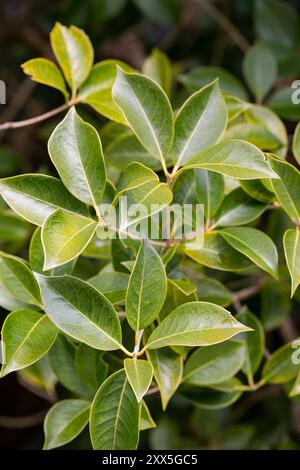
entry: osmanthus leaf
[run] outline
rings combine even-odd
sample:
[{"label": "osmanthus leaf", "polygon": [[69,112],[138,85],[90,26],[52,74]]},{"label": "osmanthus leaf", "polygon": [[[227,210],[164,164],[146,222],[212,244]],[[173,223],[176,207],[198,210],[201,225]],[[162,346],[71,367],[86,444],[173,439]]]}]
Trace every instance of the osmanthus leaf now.
[{"label": "osmanthus leaf", "polygon": [[300,183],[300,172],[295,167],[288,163],[273,157],[269,156],[268,160],[270,165],[280,178],[272,181],[272,186],[276,196],[280,204],[284,210],[292,219],[299,220],[300,218],[300,199],[298,190]]},{"label": "osmanthus leaf", "polygon": [[41,229],[39,226],[35,231],[32,237],[30,242],[29,253],[29,260],[30,268],[35,272],[45,275],[61,275],[67,274],[71,275],[74,269],[77,259],[75,259],[65,264],[52,269],[48,271],[44,271],[44,264],[45,258],[44,251],[42,243],[41,234]]},{"label": "osmanthus leaf", "polygon": [[100,138],[95,128],[81,119],[73,106],[63,120],[54,130],[49,140],[48,145],[49,154],[64,184],[71,193],[78,199],[83,202],[96,208],[101,202],[104,194],[106,182],[106,173]]},{"label": "osmanthus leaf", "polygon": [[75,277],[67,276],[46,277],[36,274],[36,277],[39,283],[46,313],[59,329],[73,338],[86,344],[96,349],[105,350],[115,350],[120,348],[122,339],[120,322],[116,312],[111,304],[102,294],[89,284]]},{"label": "osmanthus leaf", "polygon": [[88,346],[82,343],[77,347],[75,354],[75,366],[78,373],[81,378],[85,384],[91,391],[95,393],[106,378],[108,371],[108,365],[103,359],[103,353]]},{"label": "osmanthus leaf", "polygon": [[290,313],[291,309],[291,303],[289,294],[287,286],[281,282],[270,279],[263,286],[261,290],[261,318],[263,326],[266,331],[271,331],[280,327],[281,327],[284,321]]},{"label": "osmanthus leaf", "polygon": [[297,288],[300,283],[300,237],[299,228],[294,229],[289,229],[285,232],[283,242],[286,262],[288,267],[292,283],[291,284],[291,296],[293,296]]},{"label": "osmanthus leaf", "polygon": [[126,294],[128,286],[129,279],[129,275],[125,273],[113,271],[111,272],[105,272],[103,271],[86,281],[93,286],[107,298],[113,304],[117,303],[124,302],[126,298]]},{"label": "osmanthus leaf", "polygon": [[140,402],[148,390],[151,384],[153,376],[153,368],[150,362],[145,360],[125,358],[124,362],[124,366],[127,378],[133,390],[135,395],[138,402]]},{"label": "osmanthus leaf", "polygon": [[79,201],[70,194],[60,180],[51,176],[36,174],[26,174],[13,177],[5,178],[0,180],[0,193],[3,198],[12,209],[21,216],[33,224],[41,226],[46,218],[57,209],[60,208],[72,213],[76,213],[87,216],[88,214],[88,209],[86,205]]},{"label": "osmanthus leaf", "polygon": [[65,78],[71,89],[73,95],[74,95],[79,86],[82,84],[89,74],[94,60],[94,51],[88,36],[80,29],[75,26],[66,27],[57,22],[52,30],[50,34],[51,45],[56,58],[64,74]]},{"label": "osmanthus leaf", "polygon": [[169,278],[168,281],[171,284],[175,286],[177,290],[181,291],[185,296],[189,296],[196,292],[197,289],[195,285],[189,281],[185,279],[175,279]]},{"label": "osmanthus leaf", "polygon": [[234,96],[230,94],[223,94],[224,97],[228,112],[228,119],[229,123],[236,118],[246,111],[251,105],[245,101],[244,101],[236,96]]},{"label": "osmanthus leaf", "polygon": [[239,139],[244,140],[253,144],[263,151],[275,151],[281,147],[282,143],[281,139],[276,136],[273,132],[266,127],[264,123],[258,123],[260,124],[249,122],[243,122],[234,124],[228,128],[224,136],[224,139]]},{"label": "osmanthus leaf", "polygon": [[217,384],[225,381],[236,374],[242,366],[245,358],[245,348],[243,343],[238,341],[227,341],[222,344],[218,344],[211,346],[199,348],[194,351],[187,361],[184,369],[183,382],[189,384],[201,386]]},{"label": "osmanthus leaf", "polygon": [[300,161],[300,123],[298,123],[295,130],[293,137],[292,146],[293,154],[299,165]]},{"label": "osmanthus leaf", "polygon": [[300,394],[300,371],[299,371],[294,384],[293,385],[292,390],[290,392],[289,396],[292,397],[296,396]]},{"label": "osmanthus leaf", "polygon": [[21,379],[23,383],[33,387],[47,394],[48,397],[51,398],[55,396],[55,387],[58,381],[56,376],[51,366],[49,359],[49,354],[47,354],[32,365],[28,366],[24,369],[18,371],[18,375]]},{"label": "osmanthus leaf", "polygon": [[40,359],[50,349],[56,338],[58,331],[54,324],[50,321],[48,317],[36,311],[30,310],[17,310],[10,313],[5,320],[1,331],[3,346],[3,363],[1,373],[2,377],[14,371],[22,369],[32,364]]},{"label": "osmanthus leaf", "polygon": [[250,227],[229,227],[223,229],[219,232],[226,241],[235,249],[250,259],[255,264],[276,278],[278,277],[278,255],[276,247],[270,237],[260,230]]},{"label": "osmanthus leaf", "polygon": [[95,450],[133,450],[137,448],[139,437],[140,406],[126,376],[125,370],[121,369],[113,374],[102,384],[94,398],[91,409],[90,418],[90,432],[92,444]]},{"label": "osmanthus leaf", "polygon": [[269,191],[261,181],[262,180],[240,180],[239,182],[242,189],[252,198],[261,202],[268,203],[269,203],[273,202],[276,198],[274,193]]},{"label": "osmanthus leaf", "polygon": [[157,317],[162,307],[165,300],[167,289],[167,280],[164,266],[160,257],[156,251],[149,242],[143,241],[139,250],[133,270],[130,276],[126,300],[126,317],[129,324],[133,330],[138,331],[143,329],[150,325]]},{"label": "osmanthus leaf", "polygon": [[79,367],[77,369],[76,359],[77,349],[74,343],[62,334],[59,334],[53,346],[49,352],[49,356],[50,364],[59,382],[67,389],[81,397],[88,398],[92,398],[93,393],[80,373]]},{"label": "osmanthus leaf", "polygon": [[245,191],[239,187],[229,193],[225,198],[219,210],[215,216],[215,221],[213,227],[225,226],[223,227],[242,225],[247,224],[258,218],[266,209],[268,205],[251,198]]},{"label": "osmanthus leaf", "polygon": [[62,210],[58,209],[47,218],[44,222],[41,233],[43,247],[45,256],[44,265],[44,270],[48,270],[66,264],[79,256],[86,247],[92,238],[97,228],[97,223],[93,219],[87,218],[77,214],[72,214]]},{"label": "osmanthus leaf", "polygon": [[11,311],[15,310],[20,309],[32,308],[32,305],[28,304],[17,299],[16,298],[12,293],[7,290],[1,282],[1,275],[0,278],[0,306],[6,310]]},{"label": "osmanthus leaf", "polygon": [[147,349],[154,349],[172,345],[185,346],[208,346],[222,342],[243,331],[250,331],[251,329],[237,321],[228,311],[221,307],[208,302],[189,302],[178,307],[165,318],[155,329],[151,334],[147,342]]},{"label": "osmanthus leaf", "polygon": [[217,172],[234,178],[243,179],[274,178],[278,178],[267,162],[263,153],[256,147],[248,142],[236,139],[223,141],[211,147],[200,152],[187,162],[185,168],[194,168],[205,169]]},{"label": "osmanthus leaf", "polygon": [[117,197],[118,197],[125,192],[131,190],[136,189],[151,181],[159,182],[159,179],[157,175],[153,170],[138,162],[133,162],[127,166],[120,177],[117,188]]},{"label": "osmanthus leaf", "polygon": [[22,302],[40,306],[41,304],[41,298],[38,284],[31,270],[24,261],[17,257],[0,252],[0,282],[3,286],[13,297]]},{"label": "osmanthus leaf", "polygon": [[153,368],[154,377],[160,392],[161,401],[163,410],[165,410],[170,400],[181,383],[183,371],[183,357],[179,355],[170,348],[163,348],[157,349],[146,350],[146,355]]},{"label": "osmanthus leaf", "polygon": [[80,88],[78,95],[79,100],[90,105],[95,110],[106,117],[120,123],[126,124],[126,120],[121,112],[114,102],[112,96],[112,89],[117,73],[117,65],[127,72],[133,72],[134,70],[127,64],[119,60],[105,60],[94,64],[88,77]]},{"label": "osmanthus leaf", "polygon": [[207,221],[210,221],[217,211],[222,203],[224,196],[224,191],[225,187],[224,180],[223,176],[221,174],[206,170],[195,170],[195,179],[196,185],[195,189],[197,198],[197,202],[204,205],[204,214]]},{"label": "osmanthus leaf", "polygon": [[203,240],[204,242],[202,249],[193,250],[185,249],[184,252],[190,258],[199,263],[211,268],[227,271],[239,271],[248,268],[251,264],[249,260],[243,255],[231,247],[231,245],[227,243],[219,233],[213,232],[204,234]]},{"label": "osmanthus leaf", "polygon": [[139,426],[140,431],[141,431],[154,428],[156,427],[156,425],[151,415],[147,405],[145,401],[143,400],[142,399],[141,406],[141,412]]},{"label": "osmanthus leaf", "polygon": [[142,70],[143,74],[149,77],[157,83],[158,83],[169,97],[171,93],[172,81],[172,65],[168,56],[163,52],[156,48],[152,50],[151,55],[147,58],[143,64]]},{"label": "osmanthus leaf", "polygon": [[148,78],[138,74],[125,73],[118,67],[117,79],[114,84],[112,93],[113,98],[125,117],[128,123],[144,147],[158,160],[163,161],[169,151],[172,144],[174,131],[173,115],[171,106],[167,97],[159,85]]},{"label": "osmanthus leaf", "polygon": [[250,312],[248,308],[245,305],[239,312],[236,318],[242,323],[253,329],[253,331],[248,334],[242,333],[236,337],[237,339],[244,342],[245,348],[245,358],[244,363],[242,367],[243,372],[247,375],[249,382],[253,380],[253,376],[257,370],[260,364],[263,357],[265,344],[264,330],[262,325],[260,321],[257,316]]},{"label": "osmanthus leaf", "polygon": [[233,296],[230,291],[230,290],[225,287],[221,282],[213,278],[205,277],[201,277],[196,281],[198,299],[201,301],[211,302],[221,306],[226,307],[233,302]]},{"label": "osmanthus leaf", "polygon": [[234,403],[241,397],[242,391],[238,390],[229,391],[217,390],[206,388],[190,386],[185,386],[179,389],[179,394],[184,397],[187,401],[200,408],[212,410],[222,409],[228,407]]},{"label": "osmanthus leaf", "polygon": [[279,384],[289,381],[295,377],[299,371],[299,365],[298,361],[293,362],[293,355],[295,351],[293,348],[293,343],[288,343],[283,346],[275,351],[268,359],[265,364],[263,368],[262,375],[263,380],[268,383]]},{"label": "osmanthus leaf", "polygon": [[64,79],[61,72],[54,62],[44,58],[36,58],[28,61],[22,64],[22,68],[25,74],[29,75],[32,80],[49,86],[58,90],[62,92],[66,99],[67,100],[69,96]]},{"label": "osmanthus leaf", "polygon": [[196,92],[183,104],[176,117],[175,124],[175,132],[173,145],[171,153],[176,168],[185,165],[193,157],[202,150],[215,144],[219,141],[227,125],[227,108],[217,81],[215,81]]},{"label": "osmanthus leaf", "polygon": [[257,102],[261,102],[268,92],[269,92],[277,78],[277,61],[271,50],[263,44],[259,43],[250,48],[244,57],[243,66],[243,73],[245,80],[256,99]]},{"label": "osmanthus leaf", "polygon": [[90,405],[89,401],[78,399],[65,399],[55,404],[48,412],[45,419],[44,424],[45,441],[43,449],[48,450],[62,446],[73,440],[74,438],[78,436],[88,423],[89,419]]}]

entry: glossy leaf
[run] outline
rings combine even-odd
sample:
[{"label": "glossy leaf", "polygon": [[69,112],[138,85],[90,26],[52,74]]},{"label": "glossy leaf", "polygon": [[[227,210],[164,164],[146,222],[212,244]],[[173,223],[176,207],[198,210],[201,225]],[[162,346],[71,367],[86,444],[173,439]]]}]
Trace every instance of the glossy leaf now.
[{"label": "glossy leaf", "polygon": [[213,278],[204,277],[197,280],[197,294],[200,301],[212,302],[223,307],[226,307],[232,303],[233,297],[229,289],[226,288],[222,283],[217,280]]},{"label": "glossy leaf", "polygon": [[217,211],[222,203],[224,196],[224,181],[223,176],[217,173],[211,171],[205,170],[195,170],[195,177],[196,185],[195,189],[197,198],[197,202],[204,205],[204,213],[206,220],[210,221]]},{"label": "glossy leaf", "polygon": [[95,393],[98,389],[101,384],[105,379],[107,375],[108,369],[108,363],[107,365],[103,358],[103,353],[88,346],[82,343],[76,348],[75,359],[75,366],[78,373],[81,378],[86,385],[91,391]]},{"label": "glossy leaf", "polygon": [[140,402],[150,387],[153,375],[153,367],[149,362],[145,360],[131,359],[128,358],[124,360],[124,366],[127,378],[135,394],[137,401]]},{"label": "glossy leaf", "polygon": [[295,130],[293,137],[292,147],[293,151],[293,154],[299,165],[300,161],[300,123],[298,123]]},{"label": "glossy leaf", "polygon": [[297,288],[300,283],[300,243],[299,228],[294,229],[288,229],[285,233],[283,241],[286,261],[288,267],[292,282],[291,287],[291,296],[293,296]]},{"label": "glossy leaf", "polygon": [[294,362],[292,357],[295,350],[292,347],[292,343],[288,343],[283,346],[274,352],[268,359],[264,366],[262,373],[263,380],[269,383],[276,384],[280,384],[288,381],[294,378],[297,374],[299,370],[299,364],[295,363]]},{"label": "glossy leaf", "polygon": [[151,53],[151,55],[147,58],[143,64],[143,73],[150,78],[160,85],[167,95],[169,97],[171,93],[172,79],[172,65],[167,55],[163,52],[155,48]]},{"label": "glossy leaf", "polygon": [[125,273],[116,272],[101,272],[97,275],[89,279],[88,283],[95,287],[98,291],[102,293],[110,302],[115,303],[124,302],[126,297],[129,279],[129,275]]},{"label": "glossy leaf", "polygon": [[31,79],[39,83],[41,83],[57,89],[62,92],[66,99],[68,99],[69,95],[68,91],[67,91],[64,79],[60,71],[56,65],[48,59],[42,58],[36,58],[28,61],[22,64],[22,68],[25,74],[30,75]]},{"label": "glossy leaf", "polygon": [[147,405],[145,401],[143,400],[142,399],[141,408],[140,422],[139,425],[140,431],[141,431],[154,428],[156,427],[156,425],[151,415]]}]

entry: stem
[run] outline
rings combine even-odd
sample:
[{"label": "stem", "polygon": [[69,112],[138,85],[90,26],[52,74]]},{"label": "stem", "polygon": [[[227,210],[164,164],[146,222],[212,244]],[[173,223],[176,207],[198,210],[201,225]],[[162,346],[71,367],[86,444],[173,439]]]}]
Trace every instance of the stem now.
[{"label": "stem", "polygon": [[144,330],[144,329],[141,330],[136,332],[135,339],[135,346],[132,355],[133,359],[136,359],[138,355],[140,349],[140,345]]},{"label": "stem", "polygon": [[48,409],[27,416],[17,417],[4,416],[0,416],[0,427],[2,427],[12,429],[20,429],[32,427],[37,425],[43,423],[46,414],[48,410]]},{"label": "stem", "polygon": [[76,100],[70,100],[70,101],[62,105],[36,117],[20,121],[12,121],[1,124],[0,125],[0,131],[4,130],[11,129],[19,128],[35,124],[50,118],[66,110],[73,105],[76,104]]}]

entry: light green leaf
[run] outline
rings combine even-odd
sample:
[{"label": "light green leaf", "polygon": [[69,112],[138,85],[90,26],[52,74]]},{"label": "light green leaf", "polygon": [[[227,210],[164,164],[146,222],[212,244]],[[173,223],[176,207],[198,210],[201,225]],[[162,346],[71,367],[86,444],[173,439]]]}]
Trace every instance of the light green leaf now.
[{"label": "light green leaf", "polygon": [[1,333],[2,337],[3,353],[3,363],[1,371],[1,377],[14,371],[22,369],[36,362],[44,355],[45,355],[55,341],[58,331],[56,327],[52,323],[47,316],[32,310],[17,310],[10,313],[6,318],[3,325]]},{"label": "light green leaf", "polygon": [[93,48],[87,35],[80,29],[75,26],[70,26],[69,28],[58,23],[56,23],[50,34],[51,45],[56,58],[59,64],[62,69],[67,82],[72,90],[72,94],[74,97],[76,91],[88,76],[93,63],[94,55]]},{"label": "light green leaf", "polygon": [[242,189],[252,198],[261,202],[268,203],[270,203],[274,201],[275,197],[274,193],[269,191],[260,180],[240,180],[239,182]]},{"label": "light green leaf", "polygon": [[80,88],[78,96],[79,100],[90,105],[95,110],[106,117],[120,123],[126,124],[126,120],[121,112],[114,102],[112,96],[112,89],[117,73],[117,65],[127,72],[132,72],[134,71],[130,66],[123,62],[118,60],[104,60],[94,65],[87,79]]},{"label": "light green leaf", "polygon": [[215,217],[216,221],[214,222],[213,227],[225,226],[234,226],[247,224],[258,218],[267,208],[267,204],[259,202],[253,199],[245,192],[241,188],[237,188],[226,196],[221,207],[220,208]]},{"label": "light green leaf", "polygon": [[159,388],[163,410],[165,410],[170,400],[176,391],[182,380],[183,368],[183,357],[179,355],[169,348],[158,349],[146,350],[147,359],[152,363],[155,380]]},{"label": "light green leaf", "polygon": [[63,77],[60,71],[56,65],[48,59],[42,58],[36,58],[28,61],[22,64],[22,68],[25,74],[29,75],[32,80],[49,86],[54,88],[62,92],[66,99],[68,101],[69,94],[66,88],[65,82]]},{"label": "light green leaf", "polygon": [[276,59],[269,48],[263,44],[257,44],[249,49],[244,57],[243,66],[243,71],[244,77],[257,102],[261,102],[268,92],[269,92],[277,78],[277,63]]},{"label": "light green leaf", "polygon": [[300,371],[299,371],[294,384],[291,391],[290,392],[289,396],[292,397],[296,396],[300,394]]},{"label": "light green leaf", "polygon": [[62,446],[71,441],[80,434],[87,424],[89,419],[90,404],[88,401],[76,399],[66,399],[55,404],[49,411],[46,416],[44,424],[45,441],[43,449],[48,450]]},{"label": "light green leaf", "polygon": [[46,277],[36,274],[36,277],[40,285],[45,311],[58,328],[73,338],[86,344],[96,349],[105,350],[114,350],[120,348],[122,340],[120,322],[116,312],[108,300],[99,292],[95,288],[83,281],[71,276],[53,277]]},{"label": "light green leaf", "polygon": [[48,148],[50,156],[63,182],[69,191],[78,199],[96,208],[101,202],[104,194],[106,181],[106,173],[100,138],[96,130],[89,124],[83,121],[76,112],[73,106],[61,123],[56,127],[51,136],[48,143]]},{"label": "light green leaf", "polygon": [[248,268],[251,264],[247,258],[235,250],[217,233],[213,232],[209,233],[205,233],[203,239],[204,243],[202,248],[197,250],[191,250],[185,249],[184,253],[198,263],[203,264],[203,265],[214,269],[218,269],[226,271],[239,271]]},{"label": "light green leaf", "polygon": [[211,346],[199,348],[191,355],[186,363],[184,371],[183,380],[186,383],[200,386],[211,385],[223,382],[236,374],[242,366],[245,358],[245,349],[243,343],[236,341],[227,341],[222,344],[218,344]]},{"label": "light green leaf", "polygon": [[233,302],[233,297],[229,289],[226,288],[222,283],[215,279],[207,277],[202,277],[197,280],[197,294],[200,301],[212,302],[223,307],[227,307],[229,305]]},{"label": "light green leaf", "polygon": [[173,116],[171,106],[166,95],[160,87],[150,79],[138,74],[132,74],[124,73],[119,67],[117,77],[113,89],[113,97],[117,105],[123,113],[128,123],[142,144],[154,157],[162,162],[168,153],[172,143],[174,131]]},{"label": "light green leaf", "polygon": [[142,399],[141,407],[141,411],[139,427],[140,431],[141,431],[154,428],[156,427],[156,425],[151,415],[147,405],[145,401],[143,400]]},{"label": "light green leaf", "polygon": [[139,434],[140,406],[128,381],[124,369],[122,369],[111,375],[101,386],[96,395],[92,404],[90,419],[90,430],[92,445],[95,450],[135,450],[138,444]]},{"label": "light green leaf", "polygon": [[272,186],[276,196],[278,200],[282,207],[285,211],[291,218],[296,220],[300,220],[300,200],[299,193],[298,189],[300,184],[300,172],[293,166],[288,163],[278,159],[269,156],[269,163],[273,170],[277,173],[280,178],[272,181]]},{"label": "light green leaf", "polygon": [[196,192],[197,202],[204,205],[204,214],[207,221],[210,221],[217,211],[222,203],[224,196],[224,181],[223,176],[217,173],[206,170],[195,170]]},{"label": "light green leaf", "polygon": [[262,269],[266,271],[276,278],[278,277],[278,256],[276,247],[272,240],[263,232],[251,227],[233,227],[223,229],[219,232],[232,247],[247,257]]},{"label": "light green leaf", "polygon": [[300,283],[300,243],[299,228],[294,229],[289,229],[285,232],[283,242],[286,261],[288,267],[292,282],[291,287],[291,296],[293,296],[297,288]]},{"label": "light green leaf", "polygon": [[225,94],[224,97],[228,111],[228,118],[229,122],[235,119],[247,110],[249,106],[252,106],[248,103],[235,96],[233,96],[230,94]]},{"label": "light green leaf", "polygon": [[281,147],[282,143],[281,139],[277,137],[277,135],[270,131],[265,125],[252,123],[245,123],[244,122],[235,124],[228,128],[225,134],[224,139],[239,139],[244,140],[251,143],[255,145],[260,149],[264,151],[274,151]]},{"label": "light green leaf", "polygon": [[45,256],[44,265],[44,270],[48,270],[65,264],[78,257],[87,246],[94,234],[98,223],[91,219],[75,214],[71,214],[60,209],[58,209],[47,218],[43,224],[41,233],[44,252]]},{"label": "light green leaf", "polygon": [[41,299],[38,285],[30,269],[24,261],[17,257],[0,252],[0,282],[9,293],[18,300],[26,303],[40,306],[41,302]]},{"label": "light green leaf", "polygon": [[220,139],[225,130],[227,123],[227,108],[217,82],[213,82],[195,93],[183,104],[176,117],[175,126],[175,133],[172,151],[172,155],[174,162],[176,162],[175,168],[185,165],[194,156],[204,149],[217,143]]},{"label": "light green leaf", "polygon": [[239,140],[227,140],[213,146],[201,152],[190,160],[187,164],[185,168],[201,168],[217,172],[234,178],[243,179],[272,178],[276,178],[276,175],[269,166],[262,152],[255,146],[247,142]]},{"label": "light green leaf", "polygon": [[283,346],[275,351],[268,359],[265,364],[262,373],[262,379],[268,383],[276,384],[280,384],[289,381],[295,377],[299,371],[299,364],[293,362],[292,356],[295,351],[292,346],[292,343],[288,343]]},{"label": "light green leaf", "polygon": [[163,52],[156,48],[152,50],[151,55],[147,58],[143,64],[142,72],[147,76],[153,80],[160,85],[167,95],[169,97],[171,93],[172,81],[172,65],[167,55]]},{"label": "light green leaf", "polygon": [[6,178],[0,180],[0,193],[3,198],[12,209],[21,216],[33,224],[41,226],[46,218],[57,209],[60,208],[72,213],[76,213],[87,216],[88,212],[86,205],[76,199],[67,191],[65,187],[59,179],[50,176],[38,174],[27,174],[18,176]]},{"label": "light green leaf", "polygon": [[247,376],[250,383],[253,382],[253,376],[257,370],[260,364],[264,354],[265,344],[264,332],[263,327],[259,319],[245,306],[239,312],[236,318],[241,322],[254,330],[248,334],[242,333],[236,339],[243,341],[245,346],[245,360],[242,369]]},{"label": "light green leaf", "polygon": [[130,277],[126,301],[126,317],[132,329],[136,331],[142,330],[151,324],[157,317],[163,305],[166,296],[167,286],[167,280],[164,267],[160,257],[148,241],[144,241],[141,245],[133,270]]},{"label": "light green leaf", "polygon": [[191,302],[178,307],[161,322],[152,333],[149,338],[147,344],[147,349],[155,349],[170,345],[189,346],[208,346],[222,342],[243,331],[251,330],[237,321],[228,311],[221,307],[207,302]]},{"label": "light green leaf", "polygon": [[300,122],[299,122],[296,127],[293,137],[292,147],[294,158],[295,156],[295,158],[299,165],[300,163]]},{"label": "light green leaf", "polygon": [[126,373],[127,378],[132,388],[138,402],[140,402],[148,390],[151,384],[153,375],[153,369],[152,364],[145,360],[133,359],[128,358],[124,360],[124,366]]},{"label": "light green leaf", "polygon": [[118,272],[112,271],[114,272],[101,272],[97,275],[89,279],[88,283],[92,285],[108,299],[113,304],[122,302],[124,303],[128,286],[129,279],[129,275],[125,273]]}]

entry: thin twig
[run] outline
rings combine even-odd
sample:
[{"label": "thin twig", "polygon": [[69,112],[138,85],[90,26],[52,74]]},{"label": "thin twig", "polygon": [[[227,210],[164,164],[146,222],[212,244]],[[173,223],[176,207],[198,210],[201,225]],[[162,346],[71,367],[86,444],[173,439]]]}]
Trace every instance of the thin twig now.
[{"label": "thin twig", "polygon": [[19,417],[1,416],[0,417],[0,427],[2,427],[12,429],[21,429],[26,428],[33,427],[39,424],[43,423],[44,419],[45,416],[48,410],[48,409],[35,413],[31,415]]},{"label": "thin twig", "polygon": [[149,389],[147,393],[146,394],[147,396],[150,395],[154,394],[159,392],[159,388],[158,387],[154,387],[150,389]]}]

